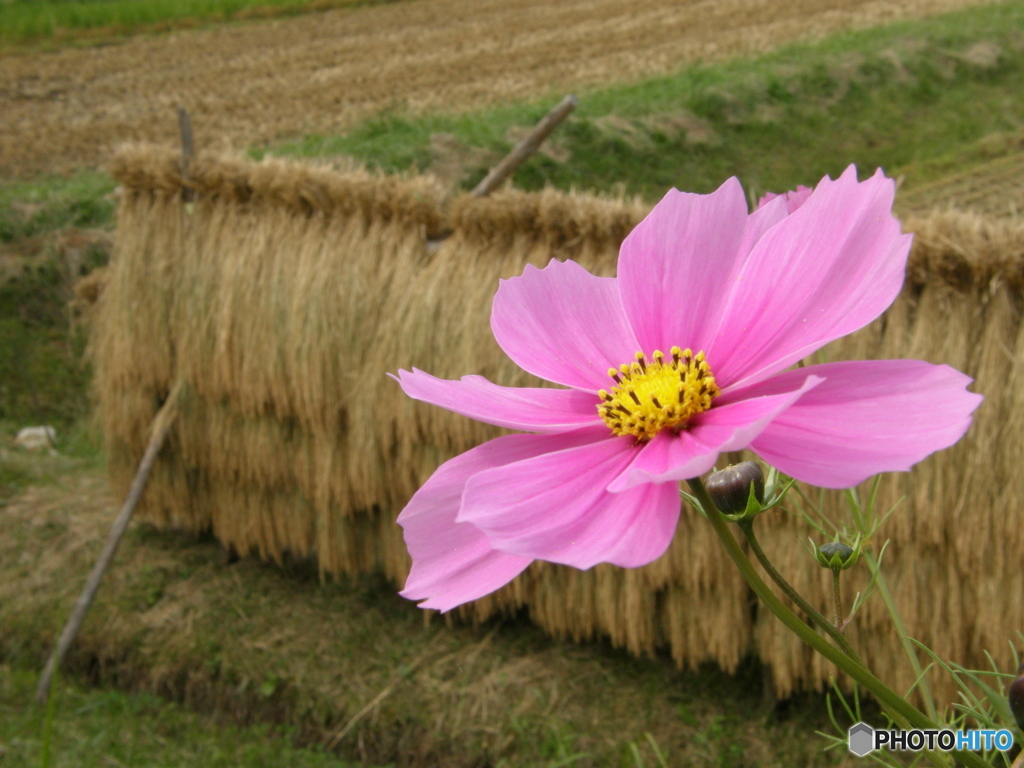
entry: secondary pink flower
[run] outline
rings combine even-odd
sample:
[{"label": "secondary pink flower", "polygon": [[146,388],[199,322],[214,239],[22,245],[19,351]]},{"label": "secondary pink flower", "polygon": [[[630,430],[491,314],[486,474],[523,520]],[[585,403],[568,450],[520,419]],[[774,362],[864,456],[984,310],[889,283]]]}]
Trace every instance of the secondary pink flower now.
[{"label": "secondary pink flower", "polygon": [[679,481],[709,472],[721,452],[749,448],[786,474],[822,487],[847,488],[881,471],[902,471],[962,437],[982,397],[965,391],[971,379],[950,368],[913,360],[842,362],[791,369],[792,365],[831,341],[863,327],[886,309],[900,292],[911,241],[891,213],[895,184],[879,172],[861,184],[852,165],[838,180],[824,179],[816,188],[767,199],[750,215],[739,182],[732,178],[708,196],[671,191],[621,244],[617,278],[597,278],[575,263],[554,261],[499,284],[490,324],[498,344],[524,370],[569,389],[505,388],[476,375],[449,382],[418,370],[398,372],[405,394],[485,422],[531,433],[498,437],[447,462],[422,486],[399,517],[414,564],[402,595],[445,611],[504,586],[536,558],[586,569],[602,561],[630,568],[652,562],[668,548],[680,512]]}]

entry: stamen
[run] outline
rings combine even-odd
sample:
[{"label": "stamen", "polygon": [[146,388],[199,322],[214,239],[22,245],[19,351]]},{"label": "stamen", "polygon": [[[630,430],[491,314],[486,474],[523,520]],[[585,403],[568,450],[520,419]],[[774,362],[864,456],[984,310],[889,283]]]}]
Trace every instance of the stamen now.
[{"label": "stamen", "polygon": [[632,435],[640,442],[647,442],[664,429],[679,431],[688,427],[691,417],[710,408],[713,400],[720,393],[703,352],[694,354],[692,350],[673,346],[670,351],[670,361],[661,350],[655,350],[649,358],[641,351],[636,352],[632,361],[607,371],[615,384],[611,390],[600,390],[598,412],[616,435]]}]

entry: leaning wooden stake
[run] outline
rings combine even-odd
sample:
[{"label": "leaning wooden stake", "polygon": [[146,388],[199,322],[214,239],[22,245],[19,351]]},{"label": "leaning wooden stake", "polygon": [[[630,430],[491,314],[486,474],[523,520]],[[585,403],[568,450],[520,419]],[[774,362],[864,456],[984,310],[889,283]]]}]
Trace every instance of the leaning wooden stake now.
[{"label": "leaning wooden stake", "polygon": [[475,197],[484,197],[496,188],[518,168],[529,156],[533,154],[546,138],[577,106],[577,98],[570,93],[534,127],[499,164],[495,166],[471,193]]},{"label": "leaning wooden stake", "polygon": [[[535,152],[546,138],[577,106],[577,98],[570,93],[538,123],[486,176],[470,194],[475,197],[486,197],[503,182],[531,155]],[[431,254],[436,253],[446,239],[453,235],[453,230],[447,229],[427,241],[427,252]]]},{"label": "leaning wooden stake", "polygon": [[177,412],[177,405],[183,386],[179,380],[153,421],[150,441],[132,483],[129,493],[108,537],[102,553],[94,566],[40,678],[36,693],[36,700],[40,705],[45,704],[49,694],[52,678],[77,634],[107,570],[146,485],[150,472],[169,431]]}]

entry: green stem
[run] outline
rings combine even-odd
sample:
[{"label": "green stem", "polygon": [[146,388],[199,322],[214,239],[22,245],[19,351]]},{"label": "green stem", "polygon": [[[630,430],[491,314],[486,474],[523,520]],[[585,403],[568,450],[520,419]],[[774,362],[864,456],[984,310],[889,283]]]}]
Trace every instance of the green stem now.
[{"label": "green stem", "polygon": [[[889,710],[914,728],[923,729],[937,729],[935,724],[872,674],[865,666],[828,642],[790,610],[774,593],[762,579],[733,536],[725,519],[712,501],[702,480],[698,477],[688,480],[691,491],[703,508],[705,514],[728,553],[755,594],[786,626],[811,647],[848,674],[871,693]],[[979,755],[961,750],[952,750],[950,754],[969,768],[991,768]]]},{"label": "green stem", "polygon": [[937,712],[930,687],[924,679],[924,673],[914,647],[910,640],[907,632],[886,582],[881,574],[878,561],[871,552],[865,550],[863,555],[883,601],[895,626],[901,643],[910,663],[921,692],[927,714],[933,720],[937,719]]},{"label": "green stem", "polygon": [[849,656],[855,660],[861,661],[846,637],[830,622],[801,596],[776,569],[765,554],[758,541],[753,529],[753,520],[743,520],[738,523],[752,552],[764,570],[790,600],[816,624],[829,635],[836,644]]},{"label": "green stem", "polygon": [[835,627],[838,632],[842,631],[843,622],[842,615],[842,606],[840,584],[841,569],[832,569],[833,595],[834,615]]}]

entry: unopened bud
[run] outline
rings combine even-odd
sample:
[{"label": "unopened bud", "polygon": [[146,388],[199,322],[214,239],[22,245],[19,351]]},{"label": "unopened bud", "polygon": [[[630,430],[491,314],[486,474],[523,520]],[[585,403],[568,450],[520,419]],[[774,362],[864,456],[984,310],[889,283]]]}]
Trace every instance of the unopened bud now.
[{"label": "unopened bud", "polygon": [[821,566],[833,570],[845,570],[856,563],[860,555],[860,542],[858,538],[856,546],[852,547],[837,540],[823,545],[815,549],[815,558]]},{"label": "unopened bud", "polygon": [[716,506],[722,513],[732,515],[747,512],[751,486],[753,484],[755,498],[759,505],[764,502],[764,478],[761,469],[755,462],[745,461],[709,475],[706,485],[709,494]]},{"label": "unopened bud", "polygon": [[1009,701],[1011,709],[1019,727],[1024,731],[1024,663],[1021,663],[1017,673],[1017,679],[1009,686]]}]

